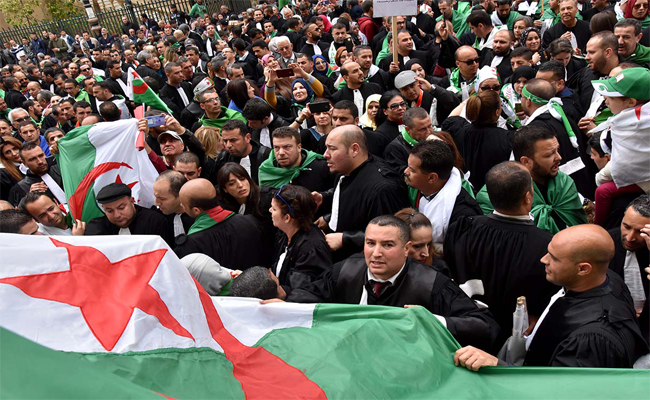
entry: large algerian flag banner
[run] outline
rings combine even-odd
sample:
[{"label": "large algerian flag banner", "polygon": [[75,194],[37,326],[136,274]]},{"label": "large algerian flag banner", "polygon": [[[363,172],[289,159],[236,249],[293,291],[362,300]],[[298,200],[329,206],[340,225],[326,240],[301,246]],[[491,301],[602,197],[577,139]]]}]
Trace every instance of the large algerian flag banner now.
[{"label": "large algerian flag banner", "polygon": [[110,122],[103,122],[93,125],[79,127],[71,131],[58,142],[59,151],[57,157],[72,218],[86,221],[104,215],[96,202],[95,197],[99,190],[110,183],[121,182],[131,187],[133,197],[140,206],[151,207],[155,200],[153,193],[153,182],[158,175],[145,150],[138,150],[136,146],[139,134],[137,118]]},{"label": "large algerian flag banner", "polygon": [[650,370],[499,367],[484,368],[478,374],[453,365],[452,357],[459,344],[431,313],[420,307],[406,309],[375,306],[276,303],[262,306],[256,299],[211,298],[191,276],[161,238],[152,236],[53,237],[0,234],[0,252],[3,256],[3,266],[0,270],[0,398],[119,399],[123,398],[228,399],[480,399],[647,399]]}]

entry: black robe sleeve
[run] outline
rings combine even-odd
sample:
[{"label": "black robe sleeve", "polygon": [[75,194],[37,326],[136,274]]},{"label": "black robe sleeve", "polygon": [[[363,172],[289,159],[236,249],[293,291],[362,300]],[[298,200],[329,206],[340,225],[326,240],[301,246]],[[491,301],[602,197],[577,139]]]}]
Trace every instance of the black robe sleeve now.
[{"label": "black robe sleeve", "polygon": [[300,253],[297,258],[293,267],[288,273],[287,277],[289,285],[292,290],[298,288],[308,285],[317,280],[322,273],[331,267],[332,263],[330,251],[323,237],[322,243],[316,243],[313,241],[308,242],[309,246],[303,246]]},{"label": "black robe sleeve", "polygon": [[432,290],[432,307],[431,312],[445,318],[447,328],[462,346],[471,345],[489,351],[500,330],[498,325],[487,309],[479,309],[475,303],[452,281],[448,278],[439,274]]},{"label": "black robe sleeve", "polygon": [[339,274],[344,262],[341,262],[334,265],[331,269],[327,269],[319,278],[308,285],[292,291],[286,299],[287,302],[306,303],[325,303],[330,302],[334,298],[334,294],[338,279]]},{"label": "black robe sleeve", "polygon": [[587,325],[579,330],[563,341],[558,345],[551,359],[550,366],[573,367],[588,367],[595,368],[599,367],[618,368],[629,368],[634,361],[629,359],[625,352],[610,338],[611,333],[605,331],[599,328],[591,328]]}]

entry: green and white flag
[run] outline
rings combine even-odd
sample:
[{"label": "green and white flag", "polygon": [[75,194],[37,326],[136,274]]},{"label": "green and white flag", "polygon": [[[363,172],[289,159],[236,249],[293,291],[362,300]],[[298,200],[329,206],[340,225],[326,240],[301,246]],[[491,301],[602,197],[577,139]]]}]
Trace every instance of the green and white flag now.
[{"label": "green and white flag", "polygon": [[137,204],[147,208],[152,206],[155,200],[153,193],[153,182],[158,175],[145,150],[136,149],[139,132],[137,118],[110,122],[104,122],[93,125],[79,127],[71,131],[58,142],[59,152],[56,157],[60,167],[69,208],[73,218],[85,221],[104,215],[95,200],[95,196],[105,185],[116,182],[123,182],[131,187],[133,197]]},{"label": "green and white flag", "polygon": [[453,365],[453,355],[459,345],[436,317],[420,306],[407,309],[376,306],[275,303],[261,306],[256,299],[210,297],[192,277],[162,239],[156,236],[49,237],[0,234],[0,254],[4,255],[0,275],[0,398],[23,399],[45,398],[116,399],[120,398],[231,399],[569,399],[648,399],[649,370],[512,367],[487,367],[476,373]]}]

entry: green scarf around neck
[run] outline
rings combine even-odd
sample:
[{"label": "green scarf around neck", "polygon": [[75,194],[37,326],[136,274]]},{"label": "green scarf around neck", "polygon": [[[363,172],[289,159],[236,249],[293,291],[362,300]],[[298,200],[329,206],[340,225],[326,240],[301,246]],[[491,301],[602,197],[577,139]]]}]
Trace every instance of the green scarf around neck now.
[{"label": "green scarf around neck", "polygon": [[220,206],[218,206],[203,212],[199,214],[190,228],[187,234],[188,236],[195,233],[203,231],[212,227],[235,215],[235,213],[224,209]]},{"label": "green scarf around neck", "polygon": [[274,188],[278,188],[283,185],[288,184],[294,179],[303,171],[310,170],[309,165],[316,159],[322,158],[322,155],[306,150],[306,157],[304,157],[304,161],[297,167],[284,168],[275,166],[276,157],[273,150],[270,155],[259,167],[258,174],[259,186],[269,186]]},{"label": "green scarf around neck", "polygon": [[[554,211],[567,226],[572,226],[587,223],[587,218],[583,207],[580,201],[576,187],[572,178],[562,172],[558,172],[558,175],[548,181],[547,193],[548,203],[544,200],[543,195],[537,185],[533,182],[534,190],[534,197],[531,212],[534,218],[537,227],[552,234],[559,232],[559,229],[552,216]],[[477,194],[476,199],[485,215],[494,211],[487,192],[486,185]]]}]

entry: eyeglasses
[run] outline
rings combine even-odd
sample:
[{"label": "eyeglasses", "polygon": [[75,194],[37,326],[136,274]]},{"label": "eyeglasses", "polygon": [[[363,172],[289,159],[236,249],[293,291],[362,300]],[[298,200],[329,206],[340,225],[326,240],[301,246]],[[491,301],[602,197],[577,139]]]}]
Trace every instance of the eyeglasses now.
[{"label": "eyeglasses", "polygon": [[498,91],[496,92],[500,91],[501,87],[500,85],[495,85],[493,86],[483,86],[479,87],[481,91],[489,91],[487,90]]},{"label": "eyeglasses", "polygon": [[277,51],[282,51],[290,49],[290,46],[282,46],[284,47],[280,47],[276,48],[279,50]]},{"label": "eyeglasses", "polygon": [[220,101],[220,99],[217,95],[217,97],[209,99],[206,100],[201,103],[203,104],[209,104]]},{"label": "eyeglasses", "polygon": [[393,104],[387,107],[391,110],[394,111],[401,108],[406,108],[407,104],[406,102],[402,101],[402,102],[394,104]]},{"label": "eyeglasses", "polygon": [[81,68],[80,70],[81,72],[85,72],[90,70],[90,68]]},{"label": "eyeglasses", "polygon": [[475,58],[477,59],[473,59],[464,61],[458,60],[458,62],[464,63],[468,65],[472,65],[479,62],[479,58]]},{"label": "eyeglasses", "polygon": [[326,65],[326,62],[324,61],[317,61],[316,60],[315,65]]},{"label": "eyeglasses", "polygon": [[285,185],[281,185],[277,193],[276,192],[275,197],[279,199],[288,207],[289,211],[289,215],[293,217],[292,209],[288,202],[280,195],[282,194],[280,194]]},{"label": "eyeglasses", "polygon": [[27,117],[19,118],[14,119],[14,122],[22,123],[23,122],[29,120],[29,116],[25,116]]}]

